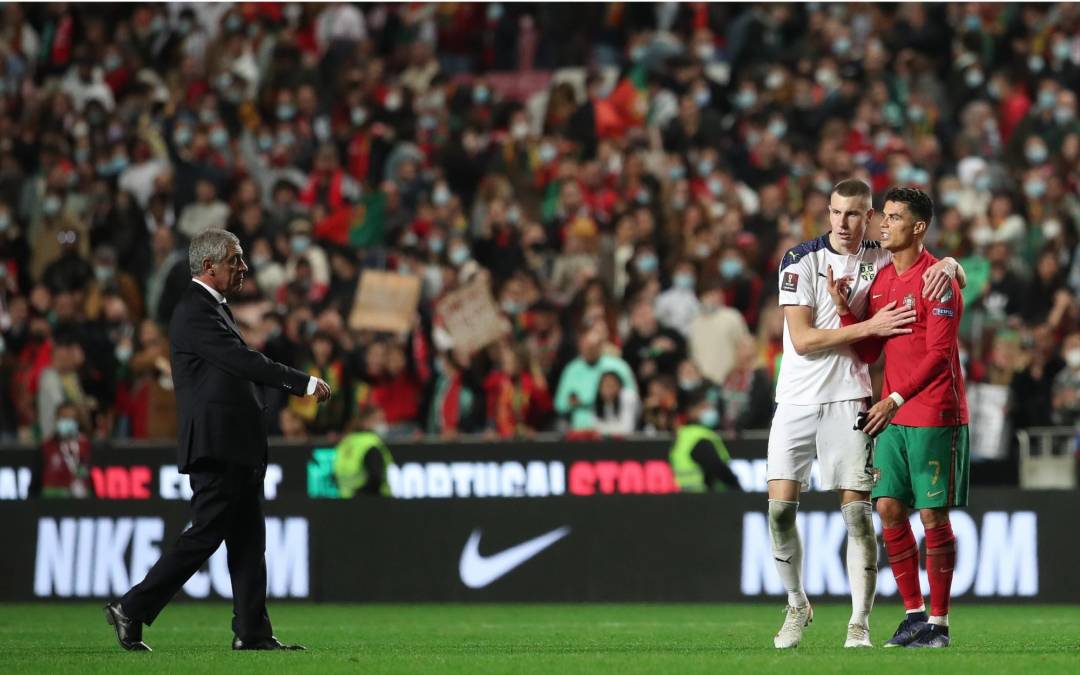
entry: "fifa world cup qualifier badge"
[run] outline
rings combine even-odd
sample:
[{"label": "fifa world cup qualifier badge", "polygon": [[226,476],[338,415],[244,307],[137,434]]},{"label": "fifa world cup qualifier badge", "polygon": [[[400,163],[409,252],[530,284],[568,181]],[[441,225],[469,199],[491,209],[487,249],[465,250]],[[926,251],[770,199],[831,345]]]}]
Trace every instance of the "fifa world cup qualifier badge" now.
[{"label": "fifa world cup qualifier badge", "polygon": [[799,281],[798,274],[793,272],[785,272],[781,285],[781,290],[788,292],[795,292]]}]

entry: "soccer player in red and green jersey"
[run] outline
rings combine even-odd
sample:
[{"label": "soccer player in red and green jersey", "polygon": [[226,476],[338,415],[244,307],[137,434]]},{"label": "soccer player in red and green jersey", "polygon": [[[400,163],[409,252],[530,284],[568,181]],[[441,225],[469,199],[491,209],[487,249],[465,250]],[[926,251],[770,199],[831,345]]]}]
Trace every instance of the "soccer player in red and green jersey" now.
[{"label": "soccer player in red and green jersey", "polygon": [[[959,286],[952,280],[952,290],[936,300],[922,297],[922,273],[938,260],[924,248],[923,241],[934,212],[930,197],[916,188],[896,187],[886,193],[881,226],[881,245],[893,253],[892,265],[884,268],[871,285],[867,318],[893,302],[916,310],[916,319],[909,334],[863,340],[852,345],[862,360],[873,363],[884,349],[885,373],[881,400],[869,410],[864,431],[877,438],[873,465],[880,475],[871,494],[882,522],[887,555],[908,615],[885,647],[945,647],[949,645],[948,610],[957,547],[949,519],[949,508],[967,505],[969,465],[968,414],[958,354],[957,337],[962,308]],[[919,550],[909,522],[910,509],[918,509],[925,531],[931,610],[928,618],[919,582]],[[847,308],[845,281],[830,278],[829,288],[844,326],[858,322]]]}]

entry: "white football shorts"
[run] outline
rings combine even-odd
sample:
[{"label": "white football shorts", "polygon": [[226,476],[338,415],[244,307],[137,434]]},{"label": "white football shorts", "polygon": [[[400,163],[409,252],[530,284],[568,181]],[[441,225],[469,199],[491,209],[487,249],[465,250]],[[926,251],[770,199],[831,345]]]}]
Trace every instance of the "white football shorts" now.
[{"label": "white football shorts", "polygon": [[778,403],[772,422],[768,443],[767,462],[767,480],[782,479],[800,481],[803,491],[810,488],[811,468],[816,455],[819,463],[822,490],[852,490],[870,492],[873,487],[873,467],[872,442],[869,436],[854,428],[858,413],[867,409],[863,399],[811,405]]}]

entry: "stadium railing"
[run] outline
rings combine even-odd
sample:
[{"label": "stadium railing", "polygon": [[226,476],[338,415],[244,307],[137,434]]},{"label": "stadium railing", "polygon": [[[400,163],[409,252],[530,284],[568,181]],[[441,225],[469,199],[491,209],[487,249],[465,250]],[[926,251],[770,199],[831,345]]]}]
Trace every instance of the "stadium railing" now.
[{"label": "stadium railing", "polygon": [[1075,489],[1077,485],[1077,456],[1080,451],[1080,430],[1070,427],[1040,427],[1019,430],[1016,434],[1019,450],[1019,479],[1021,488],[1030,489]]}]

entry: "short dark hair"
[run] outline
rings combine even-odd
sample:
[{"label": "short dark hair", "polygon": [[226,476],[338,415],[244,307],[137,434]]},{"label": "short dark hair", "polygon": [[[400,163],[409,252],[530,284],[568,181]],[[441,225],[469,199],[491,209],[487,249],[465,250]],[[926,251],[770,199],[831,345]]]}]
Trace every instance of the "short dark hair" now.
[{"label": "short dark hair", "polygon": [[871,187],[862,180],[852,178],[840,181],[834,185],[829,195],[830,200],[834,193],[844,197],[862,197],[872,202],[872,194]]},{"label": "short dark hair", "polygon": [[891,201],[905,204],[910,212],[914,215],[917,221],[922,220],[929,226],[933,217],[933,203],[928,194],[917,188],[909,187],[893,187],[886,193],[883,203]]}]

